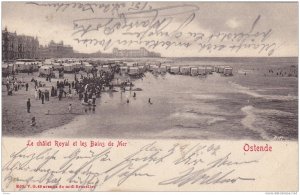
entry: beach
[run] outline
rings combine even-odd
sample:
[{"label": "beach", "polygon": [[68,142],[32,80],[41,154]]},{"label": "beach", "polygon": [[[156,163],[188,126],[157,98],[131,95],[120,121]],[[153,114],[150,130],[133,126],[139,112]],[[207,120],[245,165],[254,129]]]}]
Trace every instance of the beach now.
[{"label": "beach", "polygon": [[[246,139],[271,140],[277,139],[290,140],[296,140],[298,135],[297,131],[298,115],[297,77],[287,76],[279,76],[267,73],[270,68],[274,69],[281,68],[288,71],[293,63],[280,63],[275,66],[273,62],[262,64],[249,64],[242,62],[232,66],[234,70],[233,76],[226,77],[216,73],[200,76],[173,75],[169,74],[161,75],[146,73],[143,78],[133,80],[134,88],[140,88],[142,91],[130,91],[121,92],[119,87],[115,87],[115,92],[105,92],[97,99],[95,112],[84,112],[77,97],[70,99],[64,98],[60,101],[53,97],[42,107],[39,102],[32,106],[33,113],[27,114],[25,102],[30,95],[23,94],[24,101],[18,101],[18,105],[11,108],[7,106],[17,97],[8,97],[2,88],[3,110],[3,125],[8,125],[3,131],[3,135],[16,135],[12,132],[18,131],[17,135],[43,137],[80,137],[91,138],[96,137],[113,138],[170,139],[227,139],[231,140]],[[16,119],[11,123],[6,122],[6,116],[11,116],[8,112],[13,113],[20,113]],[[29,126],[32,115],[37,115],[37,126],[33,128]],[[67,107],[69,102],[72,102],[74,110],[73,114],[68,114]],[[49,107],[53,108],[50,115],[44,115]],[[152,104],[147,103],[150,97]],[[136,93],[136,97],[132,97],[134,92]],[[16,129],[10,132],[11,127]],[[72,79],[71,73],[68,78]]]}]

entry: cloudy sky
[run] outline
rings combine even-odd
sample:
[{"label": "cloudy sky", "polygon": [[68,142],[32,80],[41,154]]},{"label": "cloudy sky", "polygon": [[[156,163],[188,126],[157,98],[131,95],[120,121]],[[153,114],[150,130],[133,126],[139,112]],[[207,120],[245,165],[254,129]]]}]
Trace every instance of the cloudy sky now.
[{"label": "cloudy sky", "polygon": [[[9,31],[38,37],[40,44],[45,45],[51,40],[58,42],[62,40],[67,44],[72,45],[74,50],[87,53],[92,52],[110,52],[114,46],[123,49],[145,47],[149,50],[159,52],[164,56],[173,56],[177,57],[186,56],[268,56],[268,52],[274,48],[273,56],[298,56],[298,3],[259,3],[255,2],[249,3],[182,3],[178,2],[158,3],[138,3],[123,2],[119,4],[93,2],[93,6],[76,4],[59,4],[60,2],[30,4],[23,2],[2,2],[2,30],[6,26]],[[228,48],[232,46],[237,46],[241,44],[241,40],[229,38],[221,41],[221,35],[244,33],[244,39],[247,33],[254,35],[262,35],[246,40],[244,44],[254,43],[258,48],[243,48],[237,52]],[[144,44],[148,41],[164,42],[169,41],[175,43],[166,50],[166,45],[161,44],[153,49]],[[84,34],[75,32],[82,27],[88,28],[94,30]],[[98,40],[97,44],[79,43],[78,40]],[[118,40],[131,40],[136,42],[129,45],[119,44]],[[131,33],[144,32],[148,29],[145,37],[139,37]],[[128,30],[128,26],[122,28],[126,20],[127,24],[140,25]],[[219,51],[212,47],[224,44],[227,48]],[[105,30],[104,24],[109,24],[107,30],[115,28],[113,32],[109,33]],[[192,32],[198,35],[203,35],[202,39],[190,36]],[[182,36],[174,37],[174,33],[178,29]],[[104,42],[106,43],[111,40],[110,47],[104,48]],[[189,47],[177,46],[181,43],[189,43]],[[165,33],[165,36],[151,33],[157,31]],[[213,39],[207,40],[211,35],[215,35]],[[266,33],[265,41],[261,36]],[[265,47],[268,43],[270,48]],[[117,28],[119,23],[121,27]]]}]

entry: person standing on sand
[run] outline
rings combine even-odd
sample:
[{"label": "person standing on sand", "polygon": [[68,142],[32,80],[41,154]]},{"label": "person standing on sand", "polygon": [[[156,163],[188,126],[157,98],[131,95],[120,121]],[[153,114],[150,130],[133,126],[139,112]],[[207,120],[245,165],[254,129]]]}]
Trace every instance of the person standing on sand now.
[{"label": "person standing on sand", "polygon": [[38,97],[38,92],[36,88],[35,93],[35,98],[37,101]]},{"label": "person standing on sand", "polygon": [[44,104],[44,102],[45,96],[43,92],[41,95],[42,104]]},{"label": "person standing on sand", "polygon": [[28,91],[28,87],[29,87],[28,83],[25,84],[26,90],[27,91]]},{"label": "person standing on sand", "polygon": [[28,98],[27,103],[27,113],[30,113],[30,109],[31,105],[30,98]]},{"label": "person standing on sand", "polygon": [[36,122],[35,117],[32,117],[31,124],[31,126],[35,126],[36,124]]},{"label": "person standing on sand", "polygon": [[96,94],[94,93],[93,92],[92,99],[93,105],[95,105],[96,98]]},{"label": "person standing on sand", "polygon": [[72,114],[72,104],[69,104],[68,110],[70,114],[71,112]]}]

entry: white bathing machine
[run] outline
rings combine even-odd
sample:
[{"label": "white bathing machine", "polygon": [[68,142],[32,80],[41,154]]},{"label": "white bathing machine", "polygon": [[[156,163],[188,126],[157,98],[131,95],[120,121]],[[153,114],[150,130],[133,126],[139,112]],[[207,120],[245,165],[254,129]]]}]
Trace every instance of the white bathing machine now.
[{"label": "white bathing machine", "polygon": [[138,67],[134,67],[133,66],[129,67],[128,75],[129,74],[131,76],[135,76],[139,75],[139,71]]},{"label": "white bathing machine", "polygon": [[139,65],[138,68],[140,73],[144,73],[146,70],[145,66],[143,65]]},{"label": "white bathing machine", "polygon": [[68,64],[70,63],[65,63],[63,64],[64,72],[67,73],[73,73],[75,69],[75,65],[72,63]]},{"label": "white bathing machine", "polygon": [[225,68],[224,66],[224,70],[223,74],[226,76],[232,76],[233,74],[233,68],[228,66],[226,66]]},{"label": "white bathing machine", "polygon": [[103,65],[101,69],[102,71],[106,72],[110,72],[110,66],[108,65]]},{"label": "white bathing machine", "polygon": [[224,71],[225,67],[223,66],[219,66],[218,69],[218,73],[224,73]]},{"label": "white bathing machine", "polygon": [[50,77],[54,76],[53,67],[50,65],[43,65],[45,66],[41,66],[39,69],[39,76],[43,77],[46,76],[52,76]]},{"label": "white bathing machine", "polygon": [[83,66],[84,71],[89,73],[92,72],[93,68],[93,65],[92,65],[88,63],[84,63],[84,68]]},{"label": "white bathing machine", "polygon": [[207,66],[205,67],[206,69],[206,73],[208,74],[212,74],[214,70],[215,69],[211,66]]},{"label": "white bathing machine", "polygon": [[159,69],[160,71],[160,73],[166,73],[167,71],[167,66],[163,65],[161,65]]},{"label": "white bathing machine", "polygon": [[63,63],[55,62],[53,63],[52,64],[53,70],[57,70],[63,67],[62,64]]},{"label": "white bathing machine", "polygon": [[167,72],[168,71],[170,71],[171,67],[171,65],[166,65]]},{"label": "white bathing machine", "polygon": [[185,66],[181,66],[180,69],[180,73],[183,75],[189,75],[190,73],[190,67]]},{"label": "white bathing machine", "polygon": [[18,61],[15,63],[16,70],[20,72],[25,72],[29,70],[29,65],[26,64],[26,62]]},{"label": "white bathing machine", "polygon": [[121,74],[127,74],[128,72],[128,67],[126,66],[121,66],[120,69]]},{"label": "white bathing machine", "polygon": [[198,74],[198,68],[194,67],[192,67],[190,71],[191,72],[191,76],[197,76]]},{"label": "white bathing machine", "polygon": [[155,71],[159,68],[158,67],[157,65],[153,65],[153,64],[149,66],[149,71]]},{"label": "white bathing machine", "polygon": [[198,74],[204,76],[202,75],[206,75],[206,67],[202,66],[199,66],[198,69]]},{"label": "white bathing machine", "polygon": [[181,69],[177,66],[174,66],[170,67],[170,73],[173,74],[179,74],[180,70]]}]

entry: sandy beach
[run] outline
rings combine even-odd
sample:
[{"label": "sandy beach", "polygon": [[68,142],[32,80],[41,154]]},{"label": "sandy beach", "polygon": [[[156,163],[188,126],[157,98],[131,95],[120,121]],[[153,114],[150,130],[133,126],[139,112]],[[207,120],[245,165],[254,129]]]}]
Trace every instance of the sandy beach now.
[{"label": "sandy beach", "polygon": [[[30,82],[33,77],[39,81],[41,81],[45,83],[47,87],[55,86],[57,79],[54,79],[50,82],[46,82],[45,78],[41,78],[37,77],[38,73],[34,73],[34,75],[28,75],[24,73],[18,73],[17,78],[22,78],[30,85],[27,92],[24,86],[19,90],[13,92],[13,96],[7,96],[6,88],[3,84],[2,89],[2,135],[5,136],[17,136],[15,137],[31,136],[42,132],[48,129],[61,126],[68,123],[77,116],[82,114],[83,111],[80,103],[78,97],[68,98],[64,98],[59,102],[57,97],[50,97],[49,101],[45,101],[45,104],[42,104],[41,100],[35,100],[34,95],[34,83]],[[26,102],[29,97],[31,100],[31,113],[27,113],[26,106]],[[37,125],[34,127],[30,126],[32,117],[36,118]],[[72,104],[73,109],[71,114],[68,111],[68,104]]]},{"label": "sandy beach", "polygon": [[[225,77],[217,73],[210,74],[204,77],[196,77],[180,75],[155,75],[148,73],[141,79],[133,80],[134,88],[140,88],[142,91],[133,91],[120,92],[119,88],[115,86],[115,92],[104,92],[96,101],[96,110],[85,112],[77,97],[70,99],[64,98],[59,102],[57,97],[52,98],[42,106],[41,100],[33,100],[33,86],[31,82],[28,93],[23,89],[8,97],[4,88],[2,88],[3,110],[3,136],[10,136],[64,137],[82,137],[89,138],[94,137],[117,138],[115,137],[149,139],[175,139],[179,138],[186,139],[228,139],[232,140],[241,139],[275,140],[279,139],[296,140],[298,135],[297,130],[297,119],[298,115],[297,106],[297,77],[272,75],[267,72],[271,68],[276,70],[279,66],[284,71],[290,70],[291,64],[280,64],[276,67],[268,64],[264,66],[257,64],[252,65],[241,63],[234,66],[234,75],[230,77]],[[32,98],[32,110],[30,114],[26,113],[26,98]],[[37,127],[30,127],[30,121],[32,116],[37,117]],[[68,113],[68,103],[73,104],[73,114]],[[70,82],[74,74],[65,74]],[[32,76],[23,75],[28,81]],[[51,84],[55,84],[57,79],[53,79]],[[147,103],[150,97],[153,104]],[[51,115],[46,115],[48,108]],[[136,93],[136,97],[132,97],[134,92]]]}]

